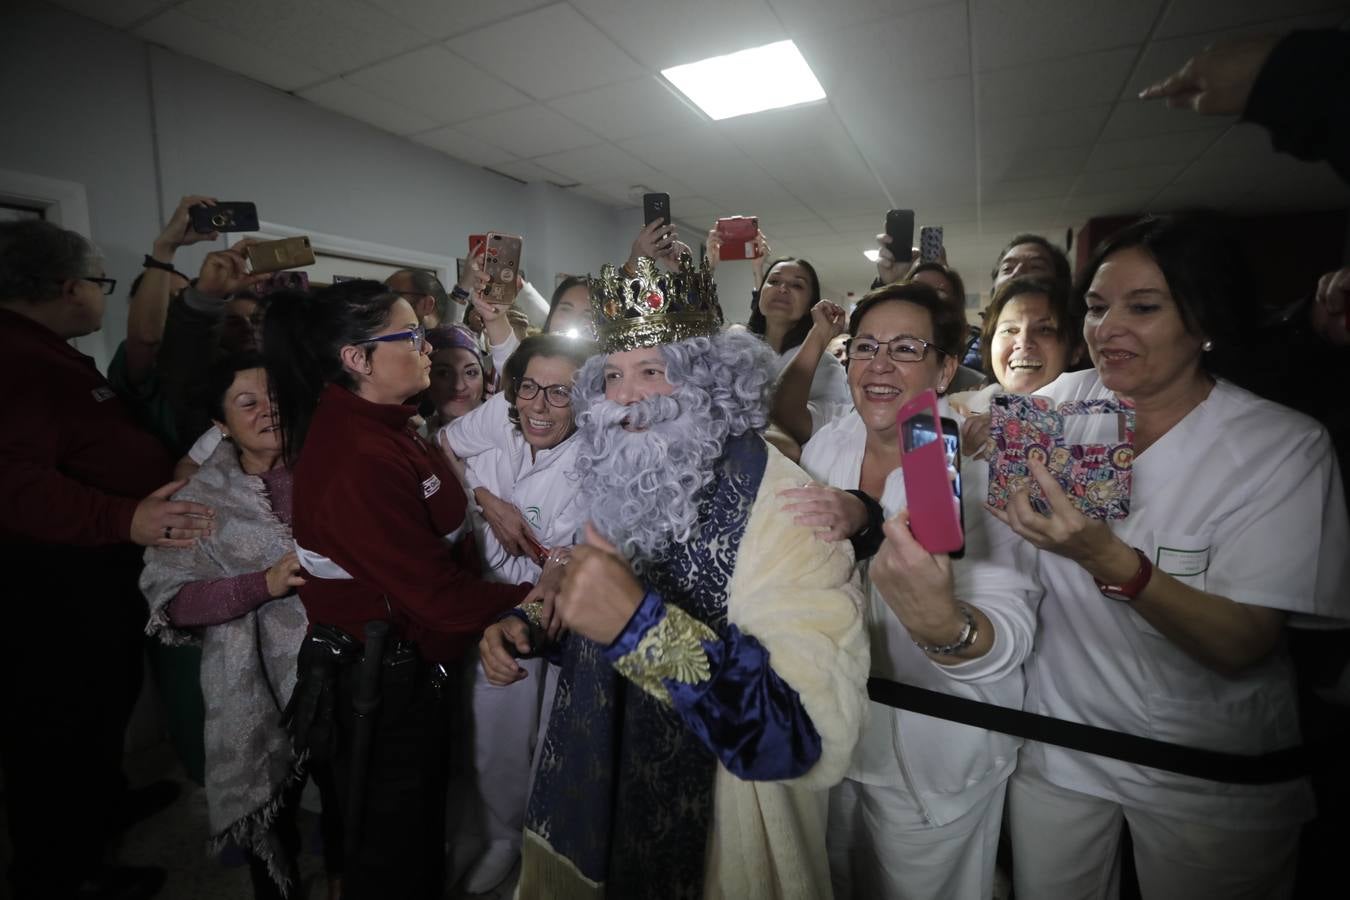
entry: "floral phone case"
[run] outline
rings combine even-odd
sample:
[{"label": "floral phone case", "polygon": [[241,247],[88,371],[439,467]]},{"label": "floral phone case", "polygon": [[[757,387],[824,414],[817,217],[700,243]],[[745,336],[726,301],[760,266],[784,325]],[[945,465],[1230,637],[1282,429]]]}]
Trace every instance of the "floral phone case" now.
[{"label": "floral phone case", "polygon": [[[1039,486],[1029,473],[1028,460],[1037,459],[1044,464],[1081,511],[1090,518],[1105,520],[1125,518],[1129,513],[1134,455],[1134,408],[1128,402],[1116,400],[1070,401],[1055,407],[1049,398],[1021,395],[994,396],[991,406],[991,436],[996,448],[990,460],[988,500],[994,508],[1004,509],[1012,492],[1027,488],[1033,507],[1044,513],[1049,511]],[[1085,429],[1078,426],[1083,422],[1092,427]],[[1091,423],[1081,417],[1093,417]]]}]

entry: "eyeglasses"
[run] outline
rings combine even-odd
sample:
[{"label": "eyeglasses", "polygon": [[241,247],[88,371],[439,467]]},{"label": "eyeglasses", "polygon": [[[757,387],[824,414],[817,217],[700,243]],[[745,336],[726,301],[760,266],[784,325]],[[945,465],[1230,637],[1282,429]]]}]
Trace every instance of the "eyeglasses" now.
[{"label": "eyeglasses", "polygon": [[887,354],[892,361],[903,363],[915,363],[923,361],[931,348],[940,354],[943,352],[930,342],[916,337],[908,336],[902,336],[886,341],[881,341],[871,338],[851,338],[847,344],[847,355],[850,360],[869,360],[875,358],[883,345],[887,346]]},{"label": "eyeglasses", "polygon": [[534,399],[540,391],[544,391],[546,402],[554,407],[563,408],[570,406],[571,402],[571,386],[559,384],[543,386],[531,379],[522,379],[516,382],[516,394],[518,398],[528,401]]},{"label": "eyeglasses", "polygon": [[366,343],[377,343],[409,341],[414,352],[421,352],[426,340],[426,329],[420,325],[413,329],[366,339]]},{"label": "eyeglasses", "polygon": [[109,296],[113,294],[117,283],[116,279],[103,277],[85,276],[70,276],[70,278],[53,278],[52,281],[79,280],[88,281],[98,284],[103,294]]}]

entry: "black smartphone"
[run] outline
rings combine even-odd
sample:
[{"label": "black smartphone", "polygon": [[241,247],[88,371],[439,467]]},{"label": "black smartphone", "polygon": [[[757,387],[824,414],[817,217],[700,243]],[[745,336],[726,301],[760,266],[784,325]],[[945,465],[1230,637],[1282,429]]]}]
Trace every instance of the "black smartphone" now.
[{"label": "black smartphone", "polygon": [[660,218],[667,227],[672,224],[670,208],[670,197],[668,193],[648,193],[643,195],[644,217],[644,226],[649,225],[654,221]]},{"label": "black smartphone", "polygon": [[892,209],[887,212],[885,223],[885,232],[891,239],[890,248],[897,262],[906,263],[910,262],[913,246],[915,219],[915,214],[913,210],[905,209]]},{"label": "black smartphone", "polygon": [[197,233],[255,231],[260,227],[255,204],[250,202],[220,202],[213,206],[199,205],[190,208],[189,212],[192,229]]},{"label": "black smartphone", "polygon": [[[957,501],[961,535],[965,535],[964,511],[962,501],[962,486],[960,440],[960,427],[954,419],[947,417],[940,417],[945,452],[949,465],[956,473],[953,488]],[[948,555],[955,560],[964,557],[964,545]]]}]

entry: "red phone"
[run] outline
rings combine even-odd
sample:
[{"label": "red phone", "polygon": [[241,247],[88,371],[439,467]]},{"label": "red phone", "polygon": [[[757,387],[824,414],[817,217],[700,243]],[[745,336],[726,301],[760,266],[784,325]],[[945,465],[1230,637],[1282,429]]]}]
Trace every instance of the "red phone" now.
[{"label": "red phone", "polygon": [[530,556],[541,568],[547,561],[549,553],[548,549],[542,546],[536,538],[530,532],[525,535],[526,546]]},{"label": "red phone", "polygon": [[759,257],[756,241],[759,235],[758,217],[732,216],[717,219],[715,228],[721,241],[720,260],[748,260]]},{"label": "red phone", "polygon": [[472,234],[468,236],[469,256],[471,258],[478,255],[481,255],[484,251],[486,243],[486,234]]},{"label": "red phone", "polygon": [[[905,486],[910,528],[917,541],[930,553],[958,554],[965,547],[959,507],[959,475],[955,489],[949,475],[949,455],[935,392],[930,388],[903,406],[897,418],[900,435],[902,472]],[[954,455],[959,461],[959,451]]]}]

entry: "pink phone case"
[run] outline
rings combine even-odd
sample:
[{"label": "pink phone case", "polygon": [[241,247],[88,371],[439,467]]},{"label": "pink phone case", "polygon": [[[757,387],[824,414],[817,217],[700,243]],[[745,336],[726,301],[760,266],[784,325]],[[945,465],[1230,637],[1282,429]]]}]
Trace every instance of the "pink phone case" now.
[{"label": "pink phone case", "polygon": [[905,486],[910,528],[916,539],[930,553],[952,553],[964,547],[964,539],[950,479],[936,395],[930,388],[902,407],[897,417],[900,435],[902,470]]},{"label": "pink phone case", "polygon": [[[1047,397],[1002,394],[992,399],[990,431],[997,450],[990,460],[988,501],[994,508],[1004,509],[1012,492],[1027,488],[1033,507],[1043,512],[1049,511],[1039,486],[1031,476],[1027,464],[1030,459],[1042,461],[1080,510],[1090,518],[1106,520],[1125,518],[1129,513],[1134,453],[1134,408],[1127,401],[1105,400],[1064,402],[1057,409]],[[1100,442],[1076,443],[1065,437],[1066,421],[1077,416],[1119,415],[1118,439]]]}]

